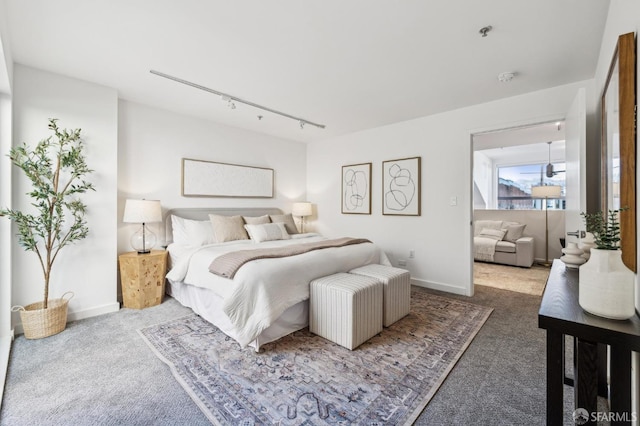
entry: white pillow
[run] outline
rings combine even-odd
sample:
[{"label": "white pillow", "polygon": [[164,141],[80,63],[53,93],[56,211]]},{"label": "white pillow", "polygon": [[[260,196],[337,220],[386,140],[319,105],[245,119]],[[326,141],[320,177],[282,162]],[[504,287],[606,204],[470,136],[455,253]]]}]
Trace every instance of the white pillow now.
[{"label": "white pillow", "polygon": [[192,246],[200,246],[214,243],[215,239],[211,222],[208,220],[203,221],[186,219],[173,215],[171,217],[172,224],[173,242],[177,244]]},{"label": "white pillow", "polygon": [[252,240],[257,243],[265,241],[282,240],[291,238],[287,231],[284,223],[281,222],[277,223],[260,224],[256,225],[248,224],[244,226]]},{"label": "white pillow", "polygon": [[503,221],[487,220],[477,220],[474,224],[474,236],[478,236],[483,229],[495,229],[500,230],[503,226]]},{"label": "white pillow", "polygon": [[492,239],[497,241],[501,241],[506,233],[506,230],[500,230],[487,228],[483,228],[478,236],[480,237]]}]

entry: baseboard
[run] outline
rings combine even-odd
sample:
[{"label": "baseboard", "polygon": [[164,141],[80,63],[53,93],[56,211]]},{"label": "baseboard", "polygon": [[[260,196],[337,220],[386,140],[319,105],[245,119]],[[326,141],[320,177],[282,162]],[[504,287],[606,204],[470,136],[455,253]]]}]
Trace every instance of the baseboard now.
[{"label": "baseboard", "polygon": [[468,289],[463,288],[443,283],[439,283],[413,278],[411,278],[411,284],[421,287],[432,289],[464,296],[469,296]]},{"label": "baseboard", "polygon": [[11,348],[12,336],[6,336],[1,338],[0,339],[0,411],[2,406],[3,395],[8,368],[9,358]]},{"label": "baseboard", "polygon": [[70,311],[68,314],[68,321],[74,321],[101,315],[109,313],[116,312],[120,310],[120,305],[118,302],[114,302],[80,311]]},{"label": "baseboard", "polygon": [[[117,302],[107,304],[83,310],[79,311],[69,311],[67,315],[67,321],[73,321],[93,317],[109,313],[116,312],[120,309],[120,304]],[[15,325],[15,334],[24,334],[22,323],[20,323]]]}]

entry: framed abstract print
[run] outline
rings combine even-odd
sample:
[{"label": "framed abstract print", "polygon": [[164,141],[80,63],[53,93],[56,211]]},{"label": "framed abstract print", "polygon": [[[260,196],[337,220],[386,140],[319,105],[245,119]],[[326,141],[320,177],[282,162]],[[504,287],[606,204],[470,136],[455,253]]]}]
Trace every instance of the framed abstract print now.
[{"label": "framed abstract print", "polygon": [[421,157],[413,157],[401,159],[384,161],[382,169],[383,175],[383,197],[382,202],[384,215],[421,216],[421,192],[420,188],[421,176]]},{"label": "framed abstract print", "polygon": [[371,214],[371,175],[372,163],[363,163],[361,164],[347,165],[342,167],[342,183],[341,188],[342,192],[341,211],[344,214]]}]

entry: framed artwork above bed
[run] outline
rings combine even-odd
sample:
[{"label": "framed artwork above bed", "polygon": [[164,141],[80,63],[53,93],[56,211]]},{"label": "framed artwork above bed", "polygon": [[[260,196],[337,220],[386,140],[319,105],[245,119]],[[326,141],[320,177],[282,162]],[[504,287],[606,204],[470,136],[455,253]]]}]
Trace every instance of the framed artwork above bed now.
[{"label": "framed artwork above bed", "polygon": [[181,192],[184,197],[226,197],[249,198],[272,198],[274,194],[274,169],[265,168],[183,158],[182,163],[182,173]]}]

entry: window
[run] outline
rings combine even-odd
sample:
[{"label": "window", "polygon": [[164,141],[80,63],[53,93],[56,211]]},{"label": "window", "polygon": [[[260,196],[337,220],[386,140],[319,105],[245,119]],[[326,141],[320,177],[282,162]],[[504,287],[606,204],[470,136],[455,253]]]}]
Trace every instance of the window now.
[{"label": "window", "polygon": [[562,198],[557,200],[548,199],[546,209],[565,209],[565,202],[564,198],[565,194],[565,163],[553,163],[554,176],[550,178],[546,176],[547,164],[531,164],[512,166],[498,167],[498,174],[497,209],[504,209],[526,210],[539,209],[543,209],[545,200],[539,199],[533,199],[531,196],[531,187],[543,184],[548,185],[559,185],[562,189]]}]

